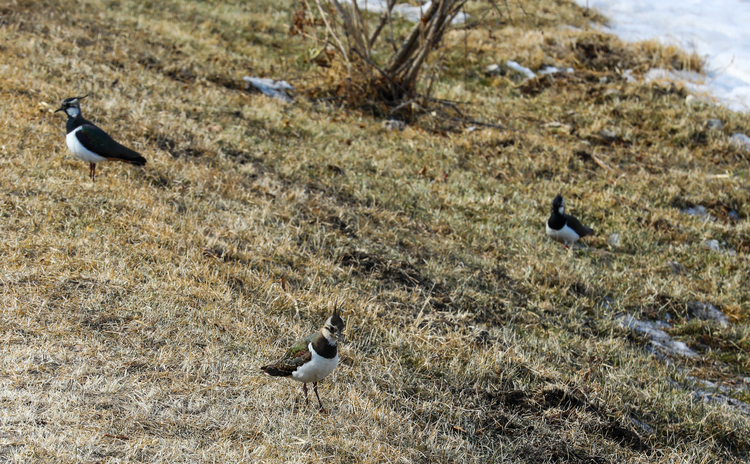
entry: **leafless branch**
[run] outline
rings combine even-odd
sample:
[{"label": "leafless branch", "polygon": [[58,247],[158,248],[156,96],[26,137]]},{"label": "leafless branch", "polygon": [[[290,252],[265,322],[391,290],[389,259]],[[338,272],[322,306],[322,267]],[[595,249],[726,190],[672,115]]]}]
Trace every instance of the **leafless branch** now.
[{"label": "leafless branch", "polygon": [[376,41],[383,28],[390,19],[392,10],[395,5],[396,0],[388,0],[387,4],[386,9],[381,16],[372,36],[369,41],[369,47],[372,48]]}]

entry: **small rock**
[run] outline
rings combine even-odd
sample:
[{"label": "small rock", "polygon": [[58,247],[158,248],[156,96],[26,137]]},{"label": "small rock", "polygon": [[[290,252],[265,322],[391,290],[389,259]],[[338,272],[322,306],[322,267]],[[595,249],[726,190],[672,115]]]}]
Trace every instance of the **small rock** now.
[{"label": "small rock", "polygon": [[572,131],[572,126],[555,121],[544,124],[546,125],[544,126],[549,130],[554,133],[570,134]]},{"label": "small rock", "polygon": [[729,324],[729,321],[725,314],[711,304],[694,301],[688,302],[688,312],[693,316],[698,318],[698,319],[715,322],[721,326],[726,328]]},{"label": "small rock", "polygon": [[720,131],[724,128],[723,122],[719,119],[710,119],[706,120],[705,125],[707,129]]},{"label": "small rock", "polygon": [[621,234],[617,233],[611,233],[607,239],[608,244],[614,247],[618,247],[621,246]]},{"label": "small rock", "polygon": [[598,306],[607,311],[611,311],[614,310],[616,302],[612,298],[608,297],[604,297],[598,302]]},{"label": "small rock", "polygon": [[497,76],[504,75],[505,73],[504,69],[502,68],[497,64],[492,64],[488,66],[484,69],[484,74],[488,76]]},{"label": "small rock", "polygon": [[610,142],[614,141],[618,139],[618,135],[614,130],[608,129],[604,129],[600,131],[599,130],[598,135],[605,141]]},{"label": "small rock", "polygon": [[394,130],[402,131],[405,129],[406,125],[403,121],[395,120],[387,120],[382,123],[383,127],[387,130],[396,131]]},{"label": "small rock", "polygon": [[713,251],[721,251],[721,247],[718,240],[714,239],[709,239],[711,240],[706,240],[703,244],[705,247]]},{"label": "small rock", "polygon": [[599,83],[604,84],[608,83],[608,78],[605,76],[603,76],[599,78]]},{"label": "small rock", "polygon": [[604,91],[603,96],[608,97],[617,97],[621,95],[621,93],[618,89],[614,88],[608,88],[608,89]]},{"label": "small rock", "polygon": [[750,137],[744,134],[740,133],[734,133],[730,138],[730,142],[734,145],[742,149],[746,150],[750,150]]},{"label": "small rock", "polygon": [[707,215],[708,213],[705,207],[701,205],[695,205],[697,206],[693,207],[686,208],[680,211],[681,213],[699,217],[703,217]]},{"label": "small rock", "polygon": [[677,262],[673,261],[667,261],[665,264],[673,273],[678,274],[684,273],[686,270],[685,266]]},{"label": "small rock", "polygon": [[740,220],[740,216],[739,215],[736,211],[732,210],[730,210],[727,214],[728,219],[729,219],[736,222]]},{"label": "small rock", "polygon": [[648,434],[655,434],[655,432],[653,428],[647,424],[643,422],[633,418],[631,418],[631,419],[636,426]]}]

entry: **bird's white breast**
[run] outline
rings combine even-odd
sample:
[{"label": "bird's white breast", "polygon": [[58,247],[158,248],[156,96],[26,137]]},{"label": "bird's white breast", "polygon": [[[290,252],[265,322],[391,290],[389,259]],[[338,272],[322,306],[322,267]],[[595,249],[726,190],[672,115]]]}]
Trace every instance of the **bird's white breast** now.
[{"label": "bird's white breast", "polygon": [[321,380],[331,373],[337,365],[338,361],[338,352],[334,358],[328,359],[317,354],[313,349],[312,343],[309,343],[308,348],[312,355],[311,360],[299,367],[291,376],[296,380],[304,383],[317,382]]},{"label": "bird's white breast", "polygon": [[84,161],[91,163],[98,163],[106,160],[107,159],[96,154],[85,148],[77,138],[76,134],[81,128],[80,126],[66,135],[66,142],[69,149],[74,156]]},{"label": "bird's white breast", "polygon": [[571,245],[580,239],[580,236],[571,228],[566,224],[561,230],[557,230],[550,228],[548,222],[546,224],[546,231],[549,236],[555,240],[559,242],[563,243],[567,245]]}]

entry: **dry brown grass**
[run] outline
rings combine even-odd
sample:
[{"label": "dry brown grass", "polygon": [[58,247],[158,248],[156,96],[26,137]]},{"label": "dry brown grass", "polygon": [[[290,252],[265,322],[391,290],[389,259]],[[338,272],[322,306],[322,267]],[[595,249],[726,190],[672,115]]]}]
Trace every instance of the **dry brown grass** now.
[{"label": "dry brown grass", "polygon": [[[733,387],[729,396],[748,401],[749,339],[747,154],[727,142],[732,131],[750,132],[749,117],[712,106],[686,104],[684,89],[662,84],[627,83],[618,72],[630,67],[640,73],[655,65],[696,66],[687,55],[650,44],[632,47],[593,31],[560,29],[561,23],[586,27],[590,18],[568,3],[542,1],[501,20],[490,17],[467,32],[452,32],[453,48],[437,52],[447,69],[435,87],[437,97],[473,103],[461,107],[474,118],[509,125],[524,132],[458,131],[462,126],[427,115],[403,132],[387,132],[369,115],[301,101],[289,106],[239,89],[243,74],[286,78],[315,75],[303,38],[287,36],[293,2],[88,1],[73,9],[69,3],[16,1],[0,5],[0,322],[3,332],[0,455],[7,462],[681,462],[741,461],[750,449],[750,420],[735,408],[695,401],[685,379],[688,375]],[[258,368],[298,337],[316,329],[336,301],[344,303],[347,326],[341,366],[319,388],[329,416],[298,403],[299,384],[259,376]],[[93,90],[83,113],[149,158],[144,170],[118,164],[102,165],[96,184],[88,182],[86,166],[66,152],[62,115],[49,113],[63,98]],[[701,353],[697,359],[661,359],[646,352],[645,341],[616,327],[614,316],[620,312],[651,320],[673,317],[671,335]],[[564,193],[572,211],[596,230],[598,235],[570,256],[545,237],[543,225],[553,195]],[[513,76],[488,78],[480,73],[487,64],[504,59],[576,67],[576,74],[522,83]],[[689,319],[686,307],[690,300],[711,302],[734,319],[727,329]],[[709,222],[679,213],[679,207],[704,204],[718,220]],[[701,244],[715,238],[737,254],[716,253]],[[705,119],[723,118],[724,131],[705,130]],[[617,131],[616,140],[604,140],[597,134],[605,127]],[[605,237],[620,232],[623,244],[610,248]],[[666,261],[681,262],[686,272],[670,273]]]}]

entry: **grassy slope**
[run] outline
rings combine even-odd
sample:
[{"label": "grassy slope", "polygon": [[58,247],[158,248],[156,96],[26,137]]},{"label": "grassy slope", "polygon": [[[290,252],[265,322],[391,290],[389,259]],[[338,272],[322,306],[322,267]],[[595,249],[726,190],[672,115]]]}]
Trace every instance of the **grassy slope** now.
[{"label": "grassy slope", "polygon": [[[240,90],[240,78],[247,74],[289,77],[321,73],[306,62],[308,42],[286,34],[293,2],[88,1],[76,9],[53,1],[0,4],[0,308],[2,335],[0,454],[8,461],[208,461],[479,462],[494,461],[647,462],[733,461],[748,456],[750,420],[730,407],[698,402],[680,385],[688,375],[738,388],[749,370],[748,221],[747,155],[728,144],[727,133],[750,130],[749,118],[711,106],[686,104],[684,91],[672,86],[624,82],[616,69],[633,68],[638,75],[654,65],[690,66],[691,57],[651,44],[629,47],[594,32],[559,28],[563,24],[587,27],[583,10],[546,0],[511,13],[513,20],[488,19],[472,31],[449,34],[444,58],[449,70],[435,87],[440,97],[474,103],[463,108],[476,118],[504,123],[524,132],[443,132],[445,124],[427,119],[401,133],[387,132],[368,115],[301,101],[291,106]],[[300,385],[259,376],[256,369],[298,337],[318,327],[335,302],[344,306],[348,332],[340,368],[320,386],[330,416],[295,402]],[[63,116],[49,113],[63,98],[91,91],[83,112],[150,159],[144,170],[117,164],[102,165],[96,184],[88,182],[86,165],[68,155],[63,139]],[[617,328],[613,318],[619,311],[650,320],[674,317],[673,336],[700,352],[699,359],[663,361],[644,350],[645,341]],[[552,196],[561,190],[571,210],[600,233],[570,256],[542,232]],[[535,68],[544,63],[576,67],[574,76],[520,87],[512,78],[484,78],[480,69],[509,58]],[[688,318],[688,301],[711,302],[732,317],[732,327],[724,329]],[[679,207],[701,203],[720,219],[712,223],[681,214]],[[707,238],[723,240],[735,255],[714,252],[701,245]],[[725,120],[724,132],[705,131],[702,123],[711,116]],[[607,127],[621,137],[609,145],[596,134]],[[609,247],[606,236],[621,233],[622,246]],[[670,273],[666,261],[681,262],[686,272]],[[606,170],[578,151],[594,155],[613,169]],[[727,220],[727,209],[735,209],[743,221]],[[740,388],[731,396],[749,400]]]}]

